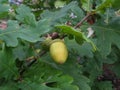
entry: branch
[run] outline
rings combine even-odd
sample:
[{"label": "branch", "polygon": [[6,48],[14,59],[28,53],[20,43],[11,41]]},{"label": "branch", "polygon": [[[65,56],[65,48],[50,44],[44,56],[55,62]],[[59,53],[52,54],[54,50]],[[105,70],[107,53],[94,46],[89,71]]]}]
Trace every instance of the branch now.
[{"label": "branch", "polygon": [[88,19],[89,16],[91,16],[91,13],[89,13],[78,23],[77,24],[74,28],[75,28],[75,29],[81,26],[84,21]]},{"label": "branch", "polygon": [[30,58],[26,59],[26,63],[25,67],[24,67],[19,71],[20,77],[17,79],[20,80],[20,79],[25,71],[26,71],[26,68],[32,66],[37,60],[39,58],[45,54],[47,52],[43,50],[44,51],[41,51],[39,55],[36,57],[35,56]]}]

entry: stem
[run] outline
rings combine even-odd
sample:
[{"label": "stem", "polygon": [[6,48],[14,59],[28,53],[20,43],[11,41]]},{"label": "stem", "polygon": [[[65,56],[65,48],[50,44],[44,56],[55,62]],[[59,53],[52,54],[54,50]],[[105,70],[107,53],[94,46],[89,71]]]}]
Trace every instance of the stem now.
[{"label": "stem", "polygon": [[75,29],[81,26],[84,21],[88,19],[88,18],[91,14],[92,13],[88,13],[79,23],[76,23],[78,24],[74,27]]},{"label": "stem", "polygon": [[39,57],[44,56],[42,55],[46,54],[46,51],[42,50],[44,51],[41,51],[40,55],[39,53]]},{"label": "stem", "polygon": [[[26,71],[26,68],[25,67],[29,67],[32,66],[37,61],[37,59],[44,55],[47,52],[45,51],[44,50],[40,52],[40,54],[37,57],[34,57],[30,59],[31,62],[28,62],[26,66],[21,69],[19,72],[21,78],[23,74]],[[19,80],[19,78],[17,80]],[[28,60],[29,61],[29,60]]]}]

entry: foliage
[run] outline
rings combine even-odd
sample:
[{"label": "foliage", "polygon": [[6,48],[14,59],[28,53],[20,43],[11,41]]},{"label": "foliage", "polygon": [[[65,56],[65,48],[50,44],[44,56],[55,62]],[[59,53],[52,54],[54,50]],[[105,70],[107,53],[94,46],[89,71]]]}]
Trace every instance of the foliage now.
[{"label": "foliage", "polygon": [[[120,78],[120,46],[120,26],[119,28],[120,22],[120,9],[119,0],[75,0],[77,1],[71,0],[22,0],[0,0],[0,90],[17,90],[78,90],[112,90],[115,88],[113,84],[110,80],[106,80],[100,81],[98,79],[104,72],[104,65],[110,65],[109,69],[115,73],[116,77]],[[53,39],[60,38],[58,39],[63,39],[67,47],[69,54],[67,61],[63,64],[58,64],[54,62],[50,56],[50,52],[43,49],[43,43],[49,35]],[[54,32],[55,32],[57,36],[53,36]]]}]

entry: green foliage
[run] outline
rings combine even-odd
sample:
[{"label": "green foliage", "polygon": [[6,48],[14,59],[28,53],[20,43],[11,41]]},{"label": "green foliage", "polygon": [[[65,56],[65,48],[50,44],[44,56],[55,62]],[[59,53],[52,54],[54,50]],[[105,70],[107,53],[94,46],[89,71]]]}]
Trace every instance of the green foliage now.
[{"label": "green foliage", "polygon": [[[110,21],[107,23],[106,23],[102,21],[100,21],[93,26],[93,29],[96,31],[97,39],[96,43],[99,48],[100,51],[103,56],[107,56],[111,51],[111,45],[114,44],[120,48],[120,42],[119,37],[120,39],[119,26],[118,28],[120,21],[119,23],[120,18],[118,17],[111,19],[111,21]],[[104,46],[103,44],[104,42]]]},{"label": "green foliage", "polygon": [[89,84],[90,81],[86,76],[82,75],[82,67],[83,66],[79,65],[79,61],[77,59],[77,55],[72,55],[74,56],[68,55],[70,56],[65,64],[61,65],[59,65],[54,62],[53,61],[49,56],[49,52],[46,56],[47,57],[42,57],[43,62],[47,63],[49,65],[53,65],[51,66],[59,70],[60,70],[66,74],[67,74],[73,77],[74,79],[73,85],[74,84],[78,85],[80,90],[91,90]]},{"label": "green foliage", "polygon": [[1,72],[0,77],[1,78],[11,79],[11,77],[15,77],[14,78],[18,76],[18,74],[17,69],[15,64],[15,60],[13,56],[12,50],[9,48],[3,48],[0,52],[0,74]]},{"label": "green foliage", "polygon": [[93,0],[81,0],[82,6],[83,9],[88,12],[92,11],[92,6]]},{"label": "green foliage", "polygon": [[[39,41],[40,40],[38,30],[36,29],[37,30],[32,29],[32,26],[31,28],[29,27],[24,28],[19,26],[18,22],[13,20],[9,20],[11,21],[8,21],[8,28],[7,26],[6,30],[0,30],[0,39],[5,42],[7,46],[13,46],[13,47],[18,45],[18,38],[20,38],[27,41],[34,42]],[[34,32],[34,37],[33,35]]]},{"label": "green foliage", "polygon": [[112,86],[111,82],[106,82],[108,81],[104,82],[97,83],[98,88],[101,90],[113,90],[112,87]]},{"label": "green foliage", "polygon": [[[19,6],[15,3],[11,4],[6,0],[0,0],[0,90],[10,90],[10,88],[13,90],[74,90],[113,90],[115,87],[113,81],[109,80],[99,80],[99,77],[104,74],[106,75],[105,69],[104,65],[108,65],[106,70],[110,69],[116,75],[115,79],[120,77],[120,33],[120,15],[115,12],[120,9],[119,0],[68,0],[24,0]],[[49,51],[43,51],[42,44],[46,38],[46,37],[50,37],[54,39],[58,38],[63,39],[67,47],[69,54],[67,61],[63,64],[58,64],[54,62],[50,56]],[[89,32],[88,28],[92,28]],[[89,18],[85,15],[90,15]],[[108,78],[110,75],[108,73]]]},{"label": "green foliage", "polygon": [[[79,7],[76,1],[75,1],[73,2],[72,2],[69,4],[60,9],[60,10],[52,12],[47,10],[43,11],[42,15],[41,13],[41,18],[44,19],[48,19],[50,23],[50,25],[62,24],[66,23],[69,19],[74,22],[79,19],[82,19],[84,17],[84,13]],[[74,20],[73,18],[73,21],[70,17],[70,14],[73,13],[78,17],[78,18]]]},{"label": "green foliage", "polygon": [[20,5],[18,9],[15,11],[17,12],[16,19],[22,23],[28,24],[28,25],[32,26],[36,26],[36,22],[34,14],[32,13],[30,8],[24,5]]},{"label": "green foliage", "polygon": [[120,7],[119,2],[118,4],[119,0],[113,0],[112,6],[117,9],[119,9]]},{"label": "green foliage", "polygon": [[102,1],[101,4],[96,7],[96,11],[99,11],[104,12],[106,8],[107,8],[111,7],[112,3],[113,0],[100,0]]},{"label": "green foliage", "polygon": [[82,43],[83,45],[84,41],[86,41],[92,44],[92,45],[95,51],[96,49],[96,47],[91,40],[90,40],[84,35],[85,34],[80,31],[81,30],[76,30],[73,28],[72,27],[63,25],[64,26],[57,26],[55,27],[60,28],[62,33],[70,35],[74,35],[72,36],[75,37],[76,42],[81,45]]},{"label": "green foliage", "polygon": [[[86,42],[81,45],[80,45],[76,42],[74,41],[76,40],[71,40],[65,39],[67,47],[68,47],[69,51],[73,54],[80,56],[79,55],[82,57],[86,56],[89,57],[93,57],[92,48],[90,44]],[[74,53],[72,53],[72,52],[73,52]]]},{"label": "green foliage", "polygon": [[10,8],[10,6],[4,4],[0,4],[0,19],[6,17],[8,14],[8,12]]},{"label": "green foliage", "polygon": [[68,75],[63,75],[61,71],[55,69],[48,64],[47,64],[43,62],[39,61],[39,62],[36,63],[38,64],[34,64],[34,66],[29,69],[31,72],[27,72],[25,75],[27,81],[28,80],[42,84],[41,85],[41,87],[40,86],[38,90],[42,87],[43,89],[43,90],[45,89],[46,90],[47,88],[51,90],[51,89],[64,90],[69,90],[67,89],[74,90],[78,90],[78,87],[74,85],[71,85],[72,81],[73,83],[73,78]]}]

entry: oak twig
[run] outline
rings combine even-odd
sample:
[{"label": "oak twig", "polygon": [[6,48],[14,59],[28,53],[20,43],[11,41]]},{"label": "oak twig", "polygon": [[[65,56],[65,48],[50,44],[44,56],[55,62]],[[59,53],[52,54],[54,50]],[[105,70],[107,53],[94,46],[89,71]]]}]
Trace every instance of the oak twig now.
[{"label": "oak twig", "polygon": [[43,51],[40,52],[38,56],[34,57],[36,56],[26,59],[26,63],[25,68],[23,65],[23,69],[22,67],[19,72],[20,76],[16,81],[20,81],[22,78],[23,73],[27,70],[25,69],[31,66],[36,62],[39,57],[43,56],[43,55],[47,52],[43,50]]},{"label": "oak twig", "polygon": [[74,27],[75,29],[81,26],[84,21],[88,19],[89,16],[91,16],[91,13],[87,14],[79,23],[76,23],[78,24]]}]

